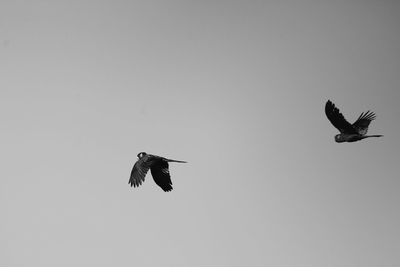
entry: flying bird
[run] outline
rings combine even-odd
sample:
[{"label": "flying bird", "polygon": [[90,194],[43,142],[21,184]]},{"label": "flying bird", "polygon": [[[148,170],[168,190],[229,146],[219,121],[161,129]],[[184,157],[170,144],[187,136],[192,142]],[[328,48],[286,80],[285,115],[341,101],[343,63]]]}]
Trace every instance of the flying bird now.
[{"label": "flying bird", "polygon": [[335,135],[335,141],[339,143],[346,142],[353,142],[361,140],[366,138],[373,137],[380,137],[383,135],[366,135],[368,130],[369,125],[376,117],[374,112],[369,111],[361,113],[358,119],[352,124],[347,121],[337,107],[328,99],[325,106],[325,111],[326,115],[331,123],[340,131],[340,134]]},{"label": "flying bird", "polygon": [[146,175],[149,169],[156,184],[160,187],[166,192],[173,190],[169,170],[169,166],[168,162],[188,163],[183,161],[169,159],[162,157],[145,153],[146,152],[141,152],[137,155],[138,159],[137,162],[134,164],[129,181],[130,185],[136,187],[140,186],[144,181]]}]

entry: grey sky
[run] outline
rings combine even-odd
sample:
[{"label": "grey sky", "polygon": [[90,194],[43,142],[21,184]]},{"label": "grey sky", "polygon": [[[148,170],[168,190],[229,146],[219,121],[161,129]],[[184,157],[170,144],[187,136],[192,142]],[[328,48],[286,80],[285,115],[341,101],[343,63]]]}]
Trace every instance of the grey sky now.
[{"label": "grey sky", "polygon": [[[400,75],[400,4],[396,1],[59,1],[1,1],[0,6],[0,139],[2,167],[0,171],[0,266],[14,267],[87,266],[195,266],[353,267],[397,266],[400,261],[399,159]],[[333,137],[337,132],[325,117],[323,105],[330,98],[351,122],[362,112],[371,109],[378,115],[369,132],[386,136],[350,144],[336,144]],[[129,188],[129,175],[137,154],[142,151],[190,162],[170,165],[174,191],[163,193],[148,176],[141,188]]]}]

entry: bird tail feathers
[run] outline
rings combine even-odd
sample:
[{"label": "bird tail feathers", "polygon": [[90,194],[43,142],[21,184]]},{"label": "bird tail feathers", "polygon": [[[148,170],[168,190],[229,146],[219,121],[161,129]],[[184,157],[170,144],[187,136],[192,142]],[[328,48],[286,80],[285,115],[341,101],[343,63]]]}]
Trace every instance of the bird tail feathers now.
[{"label": "bird tail feathers", "polygon": [[366,135],[368,136],[364,136],[367,137],[381,137],[384,135]]},{"label": "bird tail feathers", "polygon": [[181,161],[177,160],[167,159],[168,162],[172,162],[183,163],[188,163],[185,161]]}]

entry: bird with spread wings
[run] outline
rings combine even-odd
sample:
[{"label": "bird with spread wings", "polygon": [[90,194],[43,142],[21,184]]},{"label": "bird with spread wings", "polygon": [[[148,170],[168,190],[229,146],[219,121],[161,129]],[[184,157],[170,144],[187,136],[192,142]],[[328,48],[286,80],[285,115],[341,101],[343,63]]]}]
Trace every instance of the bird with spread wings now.
[{"label": "bird with spread wings", "polygon": [[361,113],[358,119],[352,124],[347,121],[337,107],[328,99],[325,106],[325,111],[326,115],[331,123],[340,131],[340,134],[335,135],[335,141],[339,143],[346,142],[353,142],[361,140],[366,138],[373,137],[380,137],[383,135],[366,135],[368,130],[369,124],[376,118],[375,113],[369,111]]},{"label": "bird with spread wings", "polygon": [[147,173],[149,169],[156,184],[160,187],[166,192],[173,190],[169,170],[169,166],[168,162],[188,163],[184,161],[173,160],[154,155],[149,154],[142,152],[137,155],[138,159],[136,163],[134,164],[129,181],[130,185],[136,187],[140,186],[144,181]]}]

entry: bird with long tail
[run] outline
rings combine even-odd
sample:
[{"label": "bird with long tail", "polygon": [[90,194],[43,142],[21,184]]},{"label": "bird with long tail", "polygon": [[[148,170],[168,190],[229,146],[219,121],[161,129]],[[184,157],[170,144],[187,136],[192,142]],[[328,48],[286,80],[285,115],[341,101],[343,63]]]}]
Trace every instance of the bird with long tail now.
[{"label": "bird with long tail", "polygon": [[346,142],[353,142],[372,137],[381,137],[384,135],[367,135],[369,125],[376,117],[375,113],[370,111],[364,112],[360,115],[356,121],[352,124],[347,121],[337,107],[328,99],[325,106],[325,113],[330,122],[340,131],[340,134],[335,135],[335,141],[339,143]]},{"label": "bird with long tail", "polygon": [[169,162],[186,163],[186,161],[174,160],[154,155],[148,154],[144,152],[141,152],[137,155],[138,159],[134,165],[130,175],[129,184],[132,186],[137,187],[141,185],[144,181],[147,173],[149,169],[156,184],[160,187],[166,192],[173,190],[172,183],[169,170]]}]

